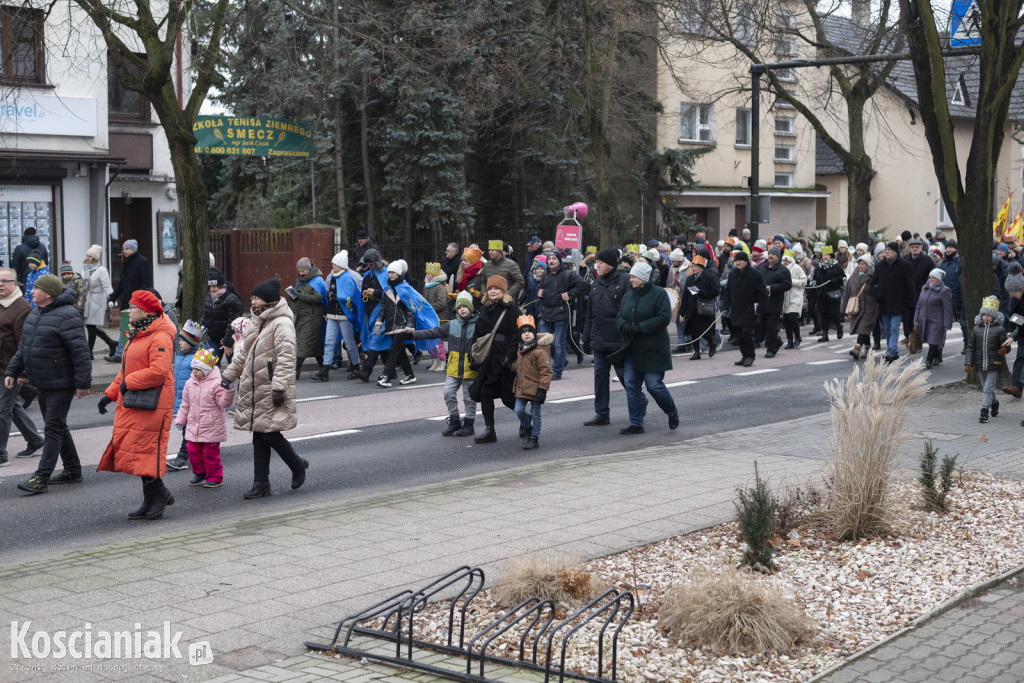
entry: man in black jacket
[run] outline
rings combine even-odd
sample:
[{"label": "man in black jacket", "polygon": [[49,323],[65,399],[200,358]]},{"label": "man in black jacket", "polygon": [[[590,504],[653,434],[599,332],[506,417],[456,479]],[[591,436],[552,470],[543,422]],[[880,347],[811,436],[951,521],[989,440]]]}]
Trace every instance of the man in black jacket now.
[{"label": "man in black jacket", "polygon": [[879,304],[879,312],[881,317],[882,331],[887,339],[887,349],[883,359],[887,362],[892,362],[899,357],[899,327],[908,309],[912,312],[916,301],[913,289],[912,267],[899,257],[899,245],[895,242],[888,242],[876,266],[871,283],[872,292]]},{"label": "man in black jacket", "polygon": [[[5,388],[13,389],[19,376],[25,371],[29,382],[37,388],[39,407],[43,416],[45,439],[41,458],[35,473],[28,481],[18,484],[19,489],[30,494],[46,493],[49,484],[79,483],[83,480],[81,464],[67,421],[67,414],[73,397],[81,398],[88,395],[91,387],[91,363],[82,317],[74,307],[75,297],[71,290],[65,290],[59,277],[49,274],[37,279],[33,291],[33,300],[37,306],[25,320],[18,349],[8,365],[5,374]],[[64,471],[51,478],[59,455],[63,463]]]},{"label": "man in black jacket", "polygon": [[913,328],[913,321],[917,300],[923,287],[927,282],[929,273],[935,266],[931,258],[924,252],[924,242],[919,238],[915,238],[910,241],[907,255],[903,258],[911,266],[913,285],[913,304],[903,319],[903,327],[904,337],[908,337]]},{"label": "man in black jacket", "polygon": [[[120,311],[127,311],[131,297],[138,290],[145,290],[153,287],[153,274],[151,262],[138,252],[138,242],[132,238],[124,242],[122,246],[122,272],[118,285],[107,299],[112,303],[120,301]],[[117,350],[113,356],[105,356],[104,360],[109,362],[120,363],[124,337],[123,333],[119,337]]]},{"label": "man in black jacket", "polygon": [[[594,402],[595,416],[583,424],[587,426],[606,425],[610,423],[610,370],[613,366],[607,357],[621,346],[621,334],[615,324],[622,297],[630,288],[628,271],[618,269],[619,255],[616,249],[604,249],[598,253],[594,266],[598,275],[592,286],[587,304],[586,319],[582,336],[584,353],[594,356]],[[615,371],[621,383],[623,379],[621,369],[616,366]]]},{"label": "man in black jacket", "polygon": [[777,246],[773,246],[768,252],[765,260],[757,269],[764,280],[769,297],[762,317],[766,352],[765,358],[773,358],[782,345],[779,333],[786,293],[792,288],[792,278],[788,268],[780,264],[781,252]]},{"label": "man in black jacket", "polygon": [[363,262],[363,257],[369,250],[375,250],[378,254],[382,254],[381,250],[372,238],[370,238],[366,230],[359,230],[356,234],[356,239],[357,245],[354,250],[354,259],[357,265],[356,270],[362,274],[368,269]]},{"label": "man in black jacket", "polygon": [[733,251],[734,268],[729,273],[725,295],[725,306],[730,312],[730,328],[738,338],[742,359],[734,364],[750,368],[755,359],[754,330],[758,321],[758,314],[762,313],[769,297],[764,280],[760,273],[749,265],[749,257],[743,250]]},{"label": "man in black jacket", "polygon": [[11,256],[11,267],[15,269],[18,281],[23,289],[26,282],[28,270],[28,263],[27,259],[33,250],[39,251],[43,263],[49,263],[47,247],[42,244],[37,235],[35,227],[29,227],[24,231],[22,243],[17,246]]}]

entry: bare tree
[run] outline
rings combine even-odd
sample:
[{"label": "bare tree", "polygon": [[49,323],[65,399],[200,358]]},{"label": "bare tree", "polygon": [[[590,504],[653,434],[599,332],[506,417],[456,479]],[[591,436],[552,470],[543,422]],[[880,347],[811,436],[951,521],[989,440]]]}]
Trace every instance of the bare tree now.
[{"label": "bare tree", "polygon": [[975,95],[972,137],[964,171],[961,171],[947,93],[947,63],[942,54],[947,42],[940,32],[946,24],[941,9],[937,12],[928,0],[899,0],[914,69],[926,138],[930,147],[941,196],[951,221],[956,229],[962,256],[968,321],[972,321],[983,297],[992,293],[991,266],[991,227],[994,185],[996,170],[1005,137],[1009,131],[1009,110],[1012,99],[1021,97],[1015,87],[1024,59],[1024,47],[1019,42],[1024,23],[1024,0],[989,0],[972,5],[980,13],[976,18],[981,40],[980,54],[974,67],[979,85]]}]

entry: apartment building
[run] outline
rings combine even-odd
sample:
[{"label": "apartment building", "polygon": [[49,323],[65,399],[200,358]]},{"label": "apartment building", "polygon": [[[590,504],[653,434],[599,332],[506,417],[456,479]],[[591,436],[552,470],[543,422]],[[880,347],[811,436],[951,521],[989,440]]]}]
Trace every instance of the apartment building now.
[{"label": "apartment building", "polygon": [[[80,271],[86,249],[93,243],[104,245],[103,259],[116,283],[119,278],[121,244],[130,238],[139,241],[139,251],[153,263],[155,285],[167,301],[174,300],[180,244],[174,174],[165,137],[145,97],[122,88],[116,72],[107,60],[105,43],[90,19],[72,3],[60,3],[49,12],[17,5],[0,6],[2,65],[0,76],[0,258],[5,264],[27,228],[35,228],[41,241],[47,245],[53,271],[66,258]],[[180,41],[174,72],[180,101],[187,97],[190,84],[187,45]]]}]

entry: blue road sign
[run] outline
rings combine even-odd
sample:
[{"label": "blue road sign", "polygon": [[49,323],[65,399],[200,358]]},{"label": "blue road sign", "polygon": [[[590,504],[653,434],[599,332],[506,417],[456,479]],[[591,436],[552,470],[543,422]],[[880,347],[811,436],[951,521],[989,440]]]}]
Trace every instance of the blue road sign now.
[{"label": "blue road sign", "polygon": [[953,0],[951,9],[950,28],[950,47],[966,47],[977,46],[981,44],[981,14],[976,0]]}]

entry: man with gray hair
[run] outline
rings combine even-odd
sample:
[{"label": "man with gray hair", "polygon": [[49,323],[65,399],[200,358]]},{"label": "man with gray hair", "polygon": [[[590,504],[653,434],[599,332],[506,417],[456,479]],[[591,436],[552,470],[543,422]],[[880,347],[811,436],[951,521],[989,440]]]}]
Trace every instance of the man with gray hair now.
[{"label": "man with gray hair", "polygon": [[[9,268],[0,268],[0,372],[6,371],[7,366],[17,350],[25,319],[33,308],[22,295],[16,279],[16,272]],[[9,464],[8,455],[6,449],[12,420],[27,442],[26,449],[18,453],[18,457],[30,457],[43,446],[44,440],[23,406],[17,400],[18,388],[0,387],[0,467]]]}]

